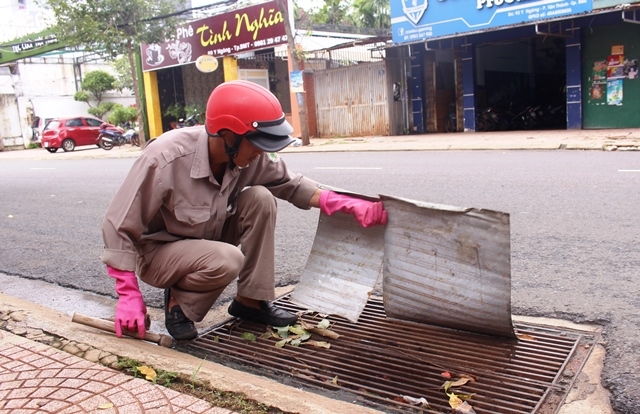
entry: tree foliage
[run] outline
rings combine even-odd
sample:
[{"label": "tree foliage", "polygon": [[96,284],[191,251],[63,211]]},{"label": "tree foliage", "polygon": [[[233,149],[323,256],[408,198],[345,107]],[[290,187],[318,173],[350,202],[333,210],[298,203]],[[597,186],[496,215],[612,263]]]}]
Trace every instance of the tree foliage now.
[{"label": "tree foliage", "polygon": [[121,92],[126,89],[133,91],[134,90],[134,86],[131,73],[131,67],[127,56],[121,55],[115,59],[112,63],[114,69],[116,81],[114,85],[115,89]]},{"label": "tree foliage", "polygon": [[[115,79],[112,75],[107,72],[99,70],[88,72],[87,73],[80,84],[82,89],[74,94],[74,100],[87,103],[89,106],[88,113],[101,119],[106,113],[110,111],[114,104],[111,102],[102,102],[103,95],[108,91],[114,89]],[[96,106],[93,106],[90,101],[92,96],[97,101]]]},{"label": "tree foliage", "polygon": [[121,125],[127,123],[132,123],[136,122],[137,118],[137,110],[133,107],[125,107],[119,104],[115,104],[113,108],[107,119],[109,123],[116,125]]},{"label": "tree foliage", "polygon": [[389,0],[354,0],[353,6],[354,10],[354,17],[358,26],[374,28],[391,28],[390,13],[390,5]]},{"label": "tree foliage", "polygon": [[128,54],[132,47],[136,47],[141,43],[161,43],[175,33],[176,17],[166,17],[175,12],[179,2],[166,0],[161,1],[149,0],[86,0],[80,1],[58,0],[46,0],[54,13],[57,24],[54,30],[59,39],[70,45],[82,46],[86,50],[94,51],[100,53],[106,53],[114,58],[123,54]]},{"label": "tree foliage", "polygon": [[[177,23],[176,10],[184,4],[176,0],[82,0],[78,1],[60,0],[46,0],[55,16],[56,25],[53,29],[59,40],[69,46],[79,47],[85,50],[99,53],[108,58],[114,59],[120,55],[126,55],[129,61],[132,83],[138,85],[134,56],[141,43],[149,44],[165,42],[174,36]],[[137,87],[134,89],[139,120],[142,114],[141,94]],[[144,133],[141,128],[140,137],[143,144],[145,140]]]},{"label": "tree foliage", "polygon": [[313,23],[322,23],[334,25],[354,25],[350,15],[350,4],[346,2],[338,0],[325,0],[324,5],[316,12],[310,16]]},{"label": "tree foliage", "polygon": [[306,10],[296,5],[294,11],[297,23],[307,27],[307,22],[314,24],[323,24],[335,26],[349,26],[361,28],[388,29],[391,27],[390,16],[390,5],[389,0],[356,0],[350,1],[328,0],[324,0],[324,4],[318,8]]},{"label": "tree foliage", "polygon": [[81,102],[85,102],[86,103],[91,107],[91,105],[89,101],[90,97],[89,93],[83,90],[79,90],[81,91],[77,91],[74,95],[74,100]]},{"label": "tree foliage", "polygon": [[99,107],[105,92],[115,89],[115,83],[116,79],[109,73],[101,70],[94,70],[96,71],[87,72],[82,81],[81,86],[82,90],[90,93],[96,100]]},{"label": "tree foliage", "polygon": [[98,106],[90,108],[86,111],[90,114],[97,117],[98,118],[102,119],[106,113],[108,113],[111,109],[117,105],[119,105],[115,103],[106,101],[108,102],[103,102],[98,105]]}]

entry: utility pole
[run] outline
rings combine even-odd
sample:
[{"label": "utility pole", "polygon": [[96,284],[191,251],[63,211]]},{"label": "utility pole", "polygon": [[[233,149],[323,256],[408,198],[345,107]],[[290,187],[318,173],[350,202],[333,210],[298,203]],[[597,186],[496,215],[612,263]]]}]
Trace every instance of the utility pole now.
[{"label": "utility pole", "polygon": [[[278,7],[280,10],[284,19],[285,29],[288,41],[288,53],[289,57],[292,61],[292,70],[304,70],[303,64],[301,67],[298,57],[298,53],[295,44],[294,31],[292,25],[292,20],[290,20],[287,6],[290,2],[286,0],[277,0]],[[305,93],[295,93],[298,105],[300,120],[302,145],[310,145],[309,136],[306,103],[306,97]]]}]

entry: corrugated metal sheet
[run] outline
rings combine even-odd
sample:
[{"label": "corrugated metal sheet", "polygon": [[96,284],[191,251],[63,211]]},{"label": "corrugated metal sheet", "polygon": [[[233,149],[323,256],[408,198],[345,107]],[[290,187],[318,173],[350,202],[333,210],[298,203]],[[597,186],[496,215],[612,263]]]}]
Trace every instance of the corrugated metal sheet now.
[{"label": "corrugated metal sheet", "polygon": [[383,197],[385,208],[389,213],[389,221],[386,227],[383,281],[383,294],[386,314],[390,317],[469,331],[508,337],[514,337],[511,315],[510,232],[509,214],[487,210],[456,208],[387,197]]},{"label": "corrugated metal sheet", "polygon": [[438,205],[386,196],[381,196],[389,218],[387,225],[364,229],[360,227],[351,215],[339,213],[331,217],[321,215],[312,249],[299,283],[291,297],[292,302],[318,312],[341,316],[353,322],[357,321],[382,269],[385,312],[389,317],[468,331],[514,338],[511,315],[510,252],[510,223],[508,214],[494,211]]},{"label": "corrugated metal sheet", "polygon": [[379,62],[368,64],[362,64],[342,68],[319,71],[314,74],[318,129],[318,134],[322,137],[341,137],[379,135],[389,135],[388,101],[385,62]]},{"label": "corrugated metal sheet", "polygon": [[311,252],[299,283],[291,296],[291,301],[300,306],[323,313],[341,316],[354,323],[358,320],[373,288],[381,275],[384,237],[384,227],[378,226],[363,229],[350,215],[338,213],[331,216],[321,214]]}]

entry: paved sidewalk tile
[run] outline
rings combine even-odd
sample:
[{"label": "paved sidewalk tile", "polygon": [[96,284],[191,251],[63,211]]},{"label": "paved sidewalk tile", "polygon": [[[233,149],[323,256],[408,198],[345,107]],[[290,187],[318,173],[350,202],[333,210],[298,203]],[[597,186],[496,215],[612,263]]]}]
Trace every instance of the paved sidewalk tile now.
[{"label": "paved sidewalk tile", "polygon": [[165,414],[175,413],[232,414],[229,410],[214,406],[204,401],[149,382],[139,378],[134,378],[99,364],[92,363],[54,348],[0,330],[0,414],[53,413],[59,414],[72,413],[122,413],[133,414],[138,413]]}]

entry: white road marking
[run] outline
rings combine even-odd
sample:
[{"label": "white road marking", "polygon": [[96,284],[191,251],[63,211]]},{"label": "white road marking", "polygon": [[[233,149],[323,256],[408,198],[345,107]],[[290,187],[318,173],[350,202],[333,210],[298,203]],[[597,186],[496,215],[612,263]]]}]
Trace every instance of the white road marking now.
[{"label": "white road marking", "polygon": [[381,167],[314,167],[314,169],[325,170],[380,170],[383,168]]},{"label": "white road marking", "polygon": [[640,172],[640,170],[618,170],[618,172]]}]

